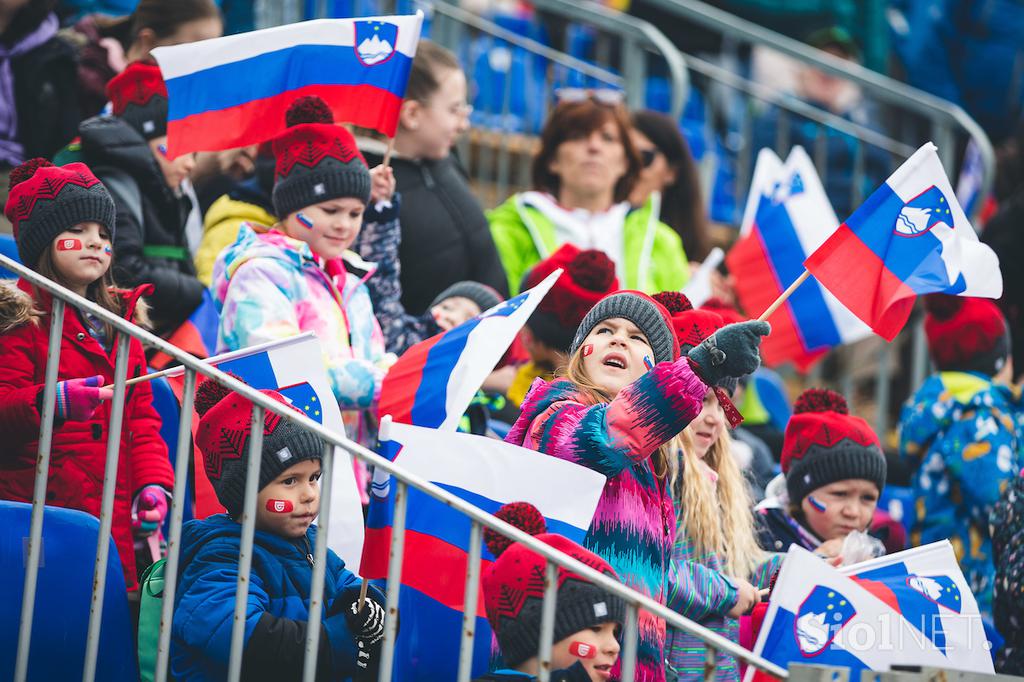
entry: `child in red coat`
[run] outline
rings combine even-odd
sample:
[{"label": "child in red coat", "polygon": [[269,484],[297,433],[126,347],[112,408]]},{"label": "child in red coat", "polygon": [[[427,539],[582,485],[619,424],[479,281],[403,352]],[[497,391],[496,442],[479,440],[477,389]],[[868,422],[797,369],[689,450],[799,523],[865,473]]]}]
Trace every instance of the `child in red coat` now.
[{"label": "child in red coat", "polygon": [[[110,275],[115,208],[108,191],[83,163],[57,167],[42,159],[33,159],[11,171],[11,188],[5,211],[13,226],[22,263],[102,307],[130,320],[142,315],[140,297],[149,287],[126,291],[115,289]],[[50,465],[45,503],[82,510],[98,516],[100,510],[110,416],[109,389],[100,388],[113,382],[118,340],[111,326],[68,305],[64,314]],[[0,354],[4,359],[4,370],[0,375],[0,461],[0,499],[31,502],[40,430],[52,297],[23,280],[12,286],[0,287]],[[138,589],[133,538],[153,533],[167,511],[167,492],[173,489],[173,477],[166,446],[159,436],[160,420],[152,405],[152,393],[147,382],[128,387],[117,470],[112,531],[129,590]],[[127,377],[135,377],[147,372],[141,343],[131,339]],[[147,523],[132,520],[141,500],[148,500]]]}]

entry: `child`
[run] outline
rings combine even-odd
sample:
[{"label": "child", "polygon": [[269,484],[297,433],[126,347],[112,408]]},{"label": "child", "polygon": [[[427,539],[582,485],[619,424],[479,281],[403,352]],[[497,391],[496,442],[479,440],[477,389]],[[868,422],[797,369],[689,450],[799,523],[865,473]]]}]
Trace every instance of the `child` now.
[{"label": "child", "polygon": [[[279,222],[271,228],[245,223],[240,229],[236,241],[220,254],[214,268],[214,295],[221,313],[218,350],[234,350],[311,331],[319,337],[332,389],[341,409],[351,436],[367,444],[371,439],[361,414],[374,408],[386,369],[395,359],[386,349],[364,281],[371,271],[349,248],[359,233],[371,194],[371,175],[349,132],[338,125],[308,121],[324,120],[325,103],[318,98],[308,97],[297,100],[286,113],[290,127],[272,142],[276,158],[276,178],[272,198]],[[376,199],[389,199],[393,186],[386,171],[378,171],[376,185],[381,188]],[[379,222],[396,220],[395,208],[371,209],[367,218]]]},{"label": "child", "polygon": [[903,408],[900,420],[900,454],[912,471],[916,516],[911,532],[912,546],[949,538],[983,615],[990,616],[992,607],[993,555],[988,527],[989,516],[1005,487],[1020,469],[1020,453],[1024,443],[1024,414],[1019,399],[1006,385],[1012,376],[1010,335],[1000,309],[990,300],[930,294],[925,300],[928,313],[924,324],[930,352],[938,372],[930,376]]},{"label": "child", "polygon": [[846,536],[853,531],[867,532],[886,481],[886,461],[877,436],[863,419],[850,415],[844,397],[832,391],[823,389],[807,389],[797,400],[785,434],[781,464],[785,480],[785,490],[765,499],[755,510],[758,515],[760,545],[768,551],[783,553],[794,543],[830,559],[838,558]]},{"label": "child", "polygon": [[568,242],[532,268],[526,276],[522,285],[523,291],[537,285],[558,268],[564,271],[530,317],[518,336],[531,360],[518,368],[507,396],[517,407],[521,405],[530,386],[537,377],[551,382],[557,369],[567,365],[569,350],[576,330],[589,309],[601,299],[619,288],[614,263],[601,251],[594,249],[582,251]]},{"label": "child", "polygon": [[[523,403],[522,412],[505,440],[592,468],[608,477],[594,520],[583,545],[609,562],[626,585],[662,603],[666,601],[665,587],[675,535],[675,513],[669,483],[670,462],[666,446],[699,412],[708,387],[724,377],[745,375],[757,367],[759,338],[771,330],[767,322],[748,322],[726,326],[683,358],[667,311],[647,295],[633,291],[621,291],[602,298],[584,318],[573,341],[565,376],[550,383],[537,379]],[[640,614],[636,680],[664,680],[665,622],[645,612]]]},{"label": "child", "polygon": [[154,63],[134,62],[108,83],[107,91],[112,103],[113,116],[101,116],[83,122],[80,128],[82,157],[109,189],[117,207],[117,226],[114,250],[116,256],[115,279],[121,284],[133,286],[148,283],[155,287],[148,297],[154,329],[159,335],[167,336],[181,325],[201,302],[205,286],[197,279],[185,233],[186,222],[192,209],[191,200],[182,194],[181,185],[191,172],[194,162],[191,154],[171,160],[166,157],[168,103],[166,90],[159,67]]},{"label": "child", "polygon": [[[42,159],[32,159],[11,173],[11,192],[4,212],[12,222],[20,259],[30,268],[119,316],[138,322],[143,315],[140,298],[148,288],[125,291],[114,288],[111,276],[111,243],[115,233],[115,205],[106,189],[83,163],[57,167]],[[46,503],[81,510],[98,516],[100,512],[109,423],[111,390],[100,388],[113,382],[117,345],[113,330],[101,321],[68,305],[64,313],[56,407]],[[0,437],[5,445],[0,466],[0,499],[32,502],[47,355],[51,296],[22,280],[15,287],[0,287],[0,354],[4,359],[4,370],[0,375]],[[167,510],[165,491],[173,490],[173,474],[159,430],[161,421],[153,408],[151,386],[144,382],[127,388],[111,529],[129,590],[137,590],[132,514],[140,499],[155,498],[154,520],[161,521]],[[147,373],[142,345],[135,339],[129,341],[127,377],[135,377]],[[154,531],[156,523],[144,529],[136,524],[139,537]]]},{"label": "child", "polygon": [[[320,457],[325,444],[319,437],[268,411],[264,417],[263,438],[242,667],[242,679],[297,679],[302,671],[317,528],[312,525],[319,509]],[[199,385],[194,406],[200,416],[195,443],[203,451],[205,469],[218,498],[229,512],[190,522],[183,526],[180,579],[175,597],[171,650],[171,674],[178,680],[221,680],[227,677],[242,525],[238,522],[243,506],[253,404],[211,380]],[[383,596],[374,588],[369,589],[363,609],[357,611],[361,581],[344,567],[344,562],[328,548],[324,588],[317,679],[343,679],[357,675],[374,680],[384,629]],[[275,391],[266,390],[262,393],[287,406],[289,402]]]},{"label": "child", "polygon": [[[496,559],[482,580],[486,614],[497,640],[506,669],[498,670],[478,678],[478,682],[530,682],[539,674],[538,656],[544,588],[543,580],[534,580],[544,572],[544,559],[533,551],[487,528],[484,533],[487,546]],[[559,568],[550,678],[555,682],[595,682],[608,679],[620,649],[619,639],[625,613],[625,603],[620,599],[565,568]],[[545,519],[535,507],[524,501],[505,504],[494,515],[577,560],[617,580],[617,575],[605,560],[564,537],[546,532]]]},{"label": "child", "polygon": [[479,315],[483,312],[503,302],[504,298],[494,289],[486,285],[470,281],[454,283],[436,296],[430,307],[430,314],[441,330],[449,330]]},{"label": "child", "polygon": [[[672,489],[678,512],[676,541],[673,551],[673,586],[668,597],[668,605],[681,614],[735,642],[739,643],[739,617],[745,614],[779,568],[780,558],[770,560],[757,544],[748,485],[735,457],[734,444],[729,434],[726,410],[738,380],[727,376],[706,392],[700,413],[684,429],[674,448],[680,469]],[[680,342],[680,352],[687,353],[724,326],[723,317],[712,311],[694,309],[683,294],[663,292],[653,297],[672,311],[672,322]],[[669,628],[665,649],[669,669],[679,681],[697,681],[705,678],[706,648],[700,639],[686,632]],[[719,652],[716,663],[715,679],[721,682],[739,680],[739,664],[733,656]]]}]

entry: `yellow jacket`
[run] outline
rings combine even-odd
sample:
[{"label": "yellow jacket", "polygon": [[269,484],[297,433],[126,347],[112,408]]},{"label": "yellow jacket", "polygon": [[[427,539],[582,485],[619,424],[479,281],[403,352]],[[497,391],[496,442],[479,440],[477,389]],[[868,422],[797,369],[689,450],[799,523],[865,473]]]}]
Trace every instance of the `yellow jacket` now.
[{"label": "yellow jacket", "polygon": [[222,195],[209,207],[204,219],[204,232],[198,249],[195,256],[195,265],[198,279],[204,283],[207,287],[211,286],[215,261],[222,250],[236,241],[240,227],[243,222],[250,222],[270,226],[277,222],[278,219],[256,204],[233,199],[228,195]]}]

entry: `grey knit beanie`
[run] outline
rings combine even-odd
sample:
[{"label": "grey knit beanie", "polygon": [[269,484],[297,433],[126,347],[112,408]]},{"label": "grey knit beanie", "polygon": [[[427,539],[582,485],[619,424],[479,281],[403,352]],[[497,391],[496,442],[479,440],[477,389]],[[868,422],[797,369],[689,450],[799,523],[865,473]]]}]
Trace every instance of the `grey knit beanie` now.
[{"label": "grey knit beanie", "polygon": [[668,311],[651,297],[639,291],[624,290],[609,295],[600,300],[586,315],[578,328],[569,351],[571,356],[575,354],[594,327],[605,320],[613,318],[624,318],[636,325],[646,336],[653,352],[655,363],[672,361],[679,357],[678,342]]},{"label": "grey knit beanie", "polygon": [[453,284],[437,295],[428,307],[433,308],[446,299],[458,296],[466,298],[474,302],[480,307],[481,311],[485,311],[503,302],[503,297],[493,288],[484,284],[473,281],[461,281]]}]

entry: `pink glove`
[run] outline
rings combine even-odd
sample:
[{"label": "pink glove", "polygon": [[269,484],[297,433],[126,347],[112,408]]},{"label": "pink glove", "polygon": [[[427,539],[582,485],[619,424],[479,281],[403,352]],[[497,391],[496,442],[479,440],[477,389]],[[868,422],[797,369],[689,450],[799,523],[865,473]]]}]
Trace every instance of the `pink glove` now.
[{"label": "pink glove", "polygon": [[132,527],[135,537],[145,537],[157,532],[167,515],[168,509],[167,495],[163,488],[158,485],[148,485],[137,494],[132,505]]},{"label": "pink glove", "polygon": [[103,400],[109,400],[113,394],[112,389],[100,387],[103,381],[103,376],[98,375],[82,379],[72,379],[56,383],[56,415],[60,420],[69,421],[85,421],[91,418]]}]

